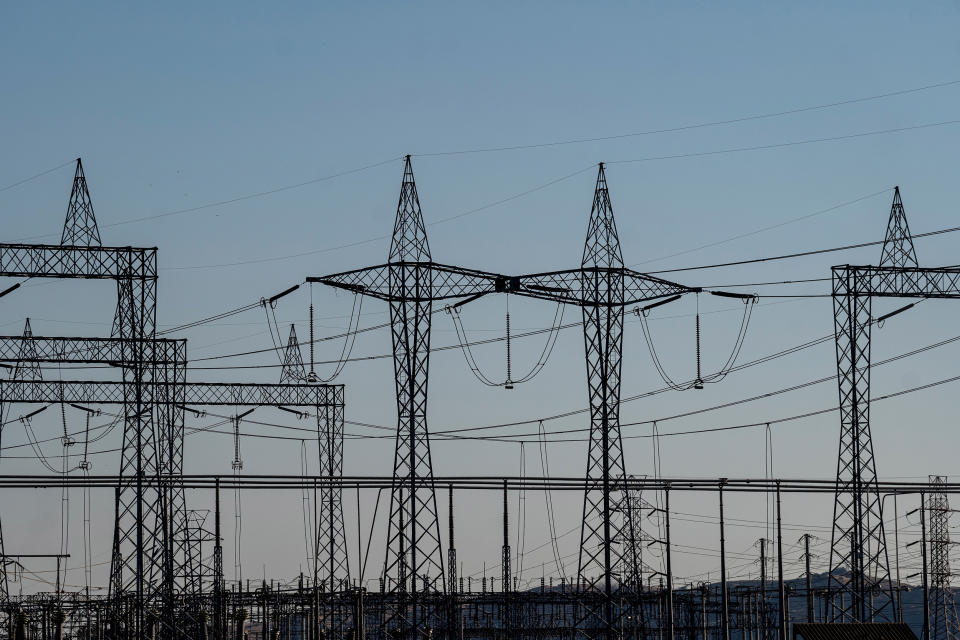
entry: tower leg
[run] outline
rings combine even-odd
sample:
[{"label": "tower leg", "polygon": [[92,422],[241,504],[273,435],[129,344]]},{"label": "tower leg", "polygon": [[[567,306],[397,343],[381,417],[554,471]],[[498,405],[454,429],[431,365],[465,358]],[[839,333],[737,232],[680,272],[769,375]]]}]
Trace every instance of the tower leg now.
[{"label": "tower leg", "polygon": [[320,475],[329,481],[323,484],[318,496],[319,518],[317,529],[316,558],[318,574],[325,584],[325,590],[329,595],[330,608],[324,613],[333,618],[329,621],[335,629],[344,625],[343,598],[334,597],[337,592],[345,591],[350,579],[349,565],[342,506],[342,488],[334,485],[342,478],[343,454],[343,405],[327,403],[316,407],[320,463]]},{"label": "tower leg", "polygon": [[420,296],[429,297],[431,278],[428,266],[396,264],[390,267],[391,290],[402,299],[390,305],[398,420],[384,578],[388,591],[407,595],[405,604],[398,607],[395,614],[400,620],[388,620],[386,624],[396,627],[398,623],[412,637],[418,636],[435,622],[436,613],[421,609],[420,590],[445,591],[445,578],[426,413],[432,302],[406,300]]},{"label": "tower leg", "polygon": [[333,485],[342,478],[343,458],[343,406],[316,406],[318,435],[320,455],[320,476],[328,479],[321,489],[319,499],[320,520],[318,530],[318,544],[319,554],[317,560],[329,591],[335,591],[340,580],[349,581],[350,575],[342,506],[342,488]]},{"label": "tower leg", "polygon": [[111,588],[116,602],[124,602],[129,593],[133,610],[125,617],[120,611],[115,618],[130,620],[130,626],[121,632],[123,637],[139,639],[148,636],[147,604],[156,597],[163,578],[169,526],[165,525],[166,515],[164,494],[155,486],[149,487],[149,479],[158,479],[162,467],[155,429],[154,382],[155,369],[147,351],[146,340],[155,336],[156,279],[133,272],[131,263],[130,277],[118,280],[118,303],[113,333],[121,338],[125,364],[123,368],[124,390],[124,431],[117,508],[116,533],[112,559]]},{"label": "tower leg", "polygon": [[[165,534],[163,553],[163,573],[161,582],[162,614],[158,629],[160,638],[183,638],[188,632],[189,626],[175,623],[175,599],[177,595],[186,593],[193,597],[200,597],[200,592],[191,592],[187,577],[190,573],[190,565],[201,563],[203,559],[187,557],[191,550],[188,539],[189,531],[183,481],[184,431],[185,426],[184,415],[186,372],[186,353],[177,352],[177,343],[170,343],[169,351],[160,351],[155,355],[163,357],[164,364],[154,363],[155,376],[161,384],[157,386],[156,396],[157,416],[157,439],[160,444],[161,472],[168,482],[162,493],[163,503],[163,519]],[[155,349],[165,349],[162,344],[153,343]],[[199,612],[190,612],[193,617]]]},{"label": "tower leg", "polygon": [[[614,573],[625,565],[624,547],[636,541],[624,539],[631,530],[624,515],[627,508],[623,483],[625,475],[619,417],[624,311],[622,305],[610,306],[595,305],[583,308],[583,317],[591,422],[578,573],[579,582],[587,585],[587,634],[611,638],[618,627],[613,595],[617,579]],[[622,298],[622,274],[596,274],[590,284],[599,297]],[[602,603],[597,607],[595,595],[600,592]],[[590,618],[600,623],[597,631]]]},{"label": "tower leg", "polygon": [[[834,598],[833,621],[869,622],[893,619],[893,606],[888,562],[869,421],[871,320],[871,297],[859,294],[856,272],[838,266],[833,272],[833,299],[841,424],[830,563],[830,592]],[[849,580],[837,573],[841,570],[850,571]]]}]

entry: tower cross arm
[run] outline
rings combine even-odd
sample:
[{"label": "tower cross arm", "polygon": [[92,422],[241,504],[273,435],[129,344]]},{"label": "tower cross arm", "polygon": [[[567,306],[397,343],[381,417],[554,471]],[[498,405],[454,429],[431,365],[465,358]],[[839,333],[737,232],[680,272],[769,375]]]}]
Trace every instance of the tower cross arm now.
[{"label": "tower cross arm", "polygon": [[0,243],[0,276],[13,277],[37,277],[103,279],[116,279],[127,278],[156,280],[157,276],[157,248],[149,248],[58,245],[40,245]]},{"label": "tower cross arm", "polygon": [[510,278],[494,273],[424,261],[419,262],[397,261],[350,271],[317,277],[308,277],[306,282],[314,282],[392,302],[423,302],[476,296],[508,290]]},{"label": "tower cross arm", "polygon": [[[521,295],[571,304],[589,306],[605,305],[622,306],[641,303],[677,295],[699,291],[700,289],[679,284],[620,267],[585,266],[575,269],[525,275],[514,278],[516,289],[511,292]],[[623,292],[618,295],[610,295],[616,292]]]},{"label": "tower cross arm", "polygon": [[[23,336],[0,336],[0,362],[58,362],[124,364],[133,362],[137,359],[125,347],[126,341],[118,338],[66,337],[50,337],[33,335],[28,338]],[[143,342],[144,353],[142,358],[156,365],[179,363],[183,366],[186,362],[186,340],[162,339],[150,339]],[[32,350],[27,352],[24,345],[29,342]]]},{"label": "tower cross arm", "polygon": [[858,296],[955,299],[960,298],[960,267],[940,267],[936,268],[880,266],[861,266],[841,265],[832,268],[833,274],[835,295],[847,295],[847,293]]},{"label": "tower cross arm", "polygon": [[[342,407],[344,402],[343,385],[313,385],[197,382],[175,383],[154,381],[153,385],[158,391],[159,398],[172,397],[174,388],[181,394],[183,404],[191,407],[199,406],[258,407],[262,406],[307,407]],[[123,382],[63,380],[51,381],[8,380],[0,382],[0,403],[44,404],[59,402],[105,405],[121,405],[125,403]],[[157,400],[157,404],[164,404],[163,400]]]}]

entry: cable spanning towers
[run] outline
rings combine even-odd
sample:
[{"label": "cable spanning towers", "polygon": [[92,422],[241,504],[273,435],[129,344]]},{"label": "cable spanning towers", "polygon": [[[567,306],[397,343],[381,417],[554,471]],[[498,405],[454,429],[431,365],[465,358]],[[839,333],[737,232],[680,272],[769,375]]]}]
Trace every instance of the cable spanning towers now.
[{"label": "cable spanning towers", "polygon": [[873,297],[960,299],[960,267],[919,268],[899,190],[895,189],[879,266],[836,266],[832,269],[834,321],[841,423],[830,562],[830,589],[834,597],[833,616],[834,621],[870,622],[893,619],[893,603],[888,559],[870,426],[870,380],[871,328],[874,323],[912,307],[914,303],[874,320],[872,313]]},{"label": "cable spanning towers", "polygon": [[[415,602],[418,579],[428,590],[440,587],[444,578],[426,411],[432,303],[439,300],[462,298],[457,306],[491,293],[510,293],[582,307],[591,422],[578,577],[590,592],[602,594],[586,607],[585,626],[602,629],[605,637],[612,637],[621,613],[615,608],[613,594],[624,577],[616,574],[630,562],[623,557],[632,542],[627,518],[626,483],[619,419],[624,307],[653,300],[664,301],[698,290],[636,272],[624,266],[603,164],[599,169],[580,268],[512,277],[437,264],[432,261],[410,161],[407,156],[388,264],[306,280],[390,301],[398,420],[385,578],[390,590],[410,594]],[[412,631],[424,624],[415,604],[401,607]]]},{"label": "cable spanning towers", "polygon": [[931,475],[926,507],[930,524],[929,542],[930,548],[930,611],[931,617],[930,640],[955,640],[960,637],[960,626],[951,581],[950,555],[951,539],[949,528],[949,519],[952,512],[944,486],[946,477]]}]

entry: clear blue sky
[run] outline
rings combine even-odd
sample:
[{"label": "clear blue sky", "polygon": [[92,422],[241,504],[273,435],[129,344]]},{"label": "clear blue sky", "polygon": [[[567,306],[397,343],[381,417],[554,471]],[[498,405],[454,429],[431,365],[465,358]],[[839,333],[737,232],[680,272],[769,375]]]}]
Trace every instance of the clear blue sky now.
[{"label": "clear blue sky", "polygon": [[[0,188],[82,156],[105,244],[159,246],[161,270],[159,322],[167,327],[242,305],[317,275],[385,261],[404,155],[411,153],[435,260],[503,272],[530,272],[578,265],[598,160],[605,161],[626,262],[650,271],[881,239],[894,185],[898,183],[915,233],[956,226],[959,123],[874,135],[878,132],[958,120],[960,84],[770,118],[599,141],[455,155],[428,154],[608,137],[782,112],[960,80],[959,2],[938,3],[738,4],[733,7],[566,3],[273,5],[236,3],[151,7],[123,4],[10,3],[0,11]],[[437,430],[543,416],[586,405],[582,337],[569,329],[542,376],[510,393],[478,386],[455,349],[434,356],[430,424]],[[879,471],[883,477],[957,473],[954,388],[946,386],[875,405],[873,424]],[[0,303],[1,332],[18,334],[27,315],[40,335],[106,335],[113,314],[114,292],[104,285],[31,283]],[[700,393],[664,394],[623,405],[623,422],[641,421],[786,387],[834,373],[833,347],[829,343],[742,373]],[[244,574],[294,575],[303,561],[299,495],[270,500],[250,495],[244,514]],[[758,476],[764,474],[762,428],[662,440],[662,473],[677,476]],[[67,166],[0,193],[4,240],[58,241],[72,173]],[[766,298],[757,308],[742,360],[752,359],[832,332],[830,300]],[[839,426],[835,414],[773,427],[775,475],[833,477]],[[830,384],[659,425],[664,432],[772,419],[836,403],[836,385]],[[875,248],[790,262],[677,275],[687,285],[719,285],[827,277],[831,263],[877,261],[880,250]],[[347,384],[348,420],[389,426],[395,421],[391,364],[382,359],[349,365],[339,381]],[[956,335],[956,305],[927,302],[877,333],[873,353],[879,359]],[[192,359],[271,346],[261,310],[186,332]],[[437,442],[433,452],[437,474],[518,474],[520,446]],[[496,496],[463,498],[461,524],[467,574],[498,562]],[[659,310],[653,326],[670,372],[682,377],[692,371],[692,299]],[[875,371],[878,394],[955,375],[956,344]],[[57,495],[41,491],[43,510],[15,495],[0,500],[27,513],[23,526],[3,524],[9,545],[57,545]],[[626,397],[660,387],[637,323],[627,322],[623,392]],[[722,362],[739,318],[727,301],[705,298],[705,368]],[[246,440],[246,471],[284,473],[299,468],[299,442]],[[230,438],[207,434],[188,438],[187,470],[230,473]],[[391,441],[349,440],[346,473],[390,473]],[[716,548],[714,531],[700,521],[715,508],[708,499],[682,498],[676,509],[692,515],[676,532],[683,545]],[[353,297],[316,289],[320,337],[344,330]],[[481,301],[463,312],[471,337],[503,335],[504,301]],[[788,501],[786,518],[805,527],[826,527],[832,508],[828,501]],[[958,238],[949,235],[917,242],[921,264],[955,264]],[[564,476],[583,473],[584,443],[551,445],[551,471]],[[306,287],[277,307],[278,320],[306,337]],[[515,327],[546,327],[554,313],[548,305],[517,301],[511,308]],[[276,366],[237,371],[196,369],[190,379],[276,379]],[[625,446],[630,473],[652,474],[650,440],[630,439]],[[530,495],[527,550],[544,542],[543,497]],[[690,552],[675,559],[681,576],[716,570],[717,559]],[[392,159],[368,170],[219,206],[162,215],[332,176]],[[354,355],[387,354],[390,336],[382,332],[360,336]],[[828,282],[755,289],[771,295],[827,293]],[[731,548],[751,554],[763,525],[736,529]],[[503,368],[502,343],[478,352],[482,365],[495,377]],[[577,527],[579,501],[560,497],[560,531]],[[516,345],[518,369],[537,359],[540,337]],[[276,365],[266,356],[194,363],[198,366]],[[760,499],[733,505],[739,518],[765,520]],[[528,554],[524,579],[538,579],[548,548]],[[727,240],[873,194],[856,203],[737,240]],[[3,459],[4,473],[44,471],[36,461]],[[433,342],[447,346],[455,339],[449,320],[439,316]],[[101,562],[109,557],[109,526],[100,524],[94,546]],[[384,305],[364,304],[363,326],[384,321]],[[863,134],[872,135],[759,150],[707,153]],[[79,553],[79,498],[74,496],[70,546]],[[113,472],[119,456],[109,453],[95,457],[95,472]],[[583,427],[582,415],[548,423],[551,430]],[[335,340],[317,350],[320,360],[336,359],[341,347]],[[62,424],[37,420],[38,435],[55,436]],[[527,473],[541,474],[535,447],[527,447]],[[383,534],[381,513],[370,561],[376,568]],[[362,495],[363,533],[369,529],[372,495]],[[25,444],[24,430],[15,424],[3,444]],[[295,420],[263,411],[263,420],[298,426]],[[624,428],[624,435],[649,435],[649,424]],[[576,550],[576,532],[561,540],[564,553]],[[350,536],[355,545],[355,508],[349,496]],[[210,496],[195,496],[195,507],[209,507]],[[109,495],[94,499],[106,514]],[[351,435],[378,433],[350,425]],[[529,433],[529,424],[502,433]]]}]

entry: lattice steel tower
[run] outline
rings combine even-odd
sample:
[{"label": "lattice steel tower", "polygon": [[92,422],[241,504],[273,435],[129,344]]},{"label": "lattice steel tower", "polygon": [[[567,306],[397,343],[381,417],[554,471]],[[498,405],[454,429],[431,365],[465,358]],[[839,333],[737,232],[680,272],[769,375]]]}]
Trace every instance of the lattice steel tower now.
[{"label": "lattice steel tower", "polygon": [[388,260],[385,264],[319,277],[308,277],[307,282],[317,282],[389,302],[398,422],[396,437],[386,555],[383,576],[386,591],[399,594],[397,609],[386,616],[388,632],[402,636],[419,636],[438,623],[438,608],[423,603],[418,593],[446,590],[427,416],[430,334],[434,301],[462,299],[472,300],[490,293],[508,291],[511,283],[502,275],[435,263],[432,259],[409,155],[406,160]]},{"label": "lattice steel tower", "polygon": [[960,626],[951,583],[951,573],[949,556],[951,543],[949,528],[949,519],[951,512],[947,495],[943,488],[947,478],[940,476],[929,476],[931,489],[928,494],[926,506],[930,524],[929,542],[930,546],[930,610],[931,617],[930,640],[954,640],[960,636]]},{"label": "lattice steel tower", "polygon": [[61,239],[61,245],[80,246],[101,246],[101,240],[91,199],[82,166],[81,159],[77,158],[73,188],[71,194]]},{"label": "lattice steel tower", "polygon": [[294,324],[291,324],[287,344],[283,356],[283,363],[281,368],[280,383],[288,383],[297,384],[306,380],[306,373],[301,350]]},{"label": "lattice steel tower", "polygon": [[[342,505],[342,488],[336,483],[342,476],[343,454],[343,423],[342,408],[326,407],[317,410],[317,434],[319,453],[320,476],[327,479],[318,490],[318,517],[315,556],[315,580],[322,582],[330,592],[335,591],[339,582],[349,583],[350,575]],[[292,323],[284,353],[280,379],[281,384],[301,384],[308,380],[295,327]],[[341,416],[333,415],[339,411]]]},{"label": "lattice steel tower", "polygon": [[620,573],[630,566],[629,550],[636,542],[630,522],[625,483],[626,478],[620,429],[620,401],[624,313],[627,305],[656,300],[663,303],[677,299],[683,294],[699,290],[633,271],[624,265],[603,163],[599,166],[580,269],[518,276],[515,294],[580,306],[583,320],[590,417],[590,428],[577,583],[585,585],[588,593],[600,593],[604,597],[585,599],[584,614],[578,632],[613,637],[625,612],[616,602],[615,591],[633,577]]},{"label": "lattice steel tower", "polygon": [[[879,266],[840,265],[832,268],[833,300],[841,425],[830,563],[830,590],[833,596],[833,621],[869,622],[893,619],[893,598],[869,418],[870,390],[871,328],[875,320],[872,315],[873,297],[960,299],[960,267],[919,268],[899,189],[895,189]],[[914,306],[910,304],[883,317],[888,317]]]},{"label": "lattice steel tower", "polygon": [[625,475],[619,417],[622,361],[624,309],[623,260],[604,170],[602,162],[599,169],[581,264],[583,268],[595,268],[585,280],[586,297],[596,303],[582,307],[590,412],[590,438],[587,463],[578,575],[581,582],[610,594],[613,588],[613,569],[625,566],[624,553],[631,542],[623,482]]}]

